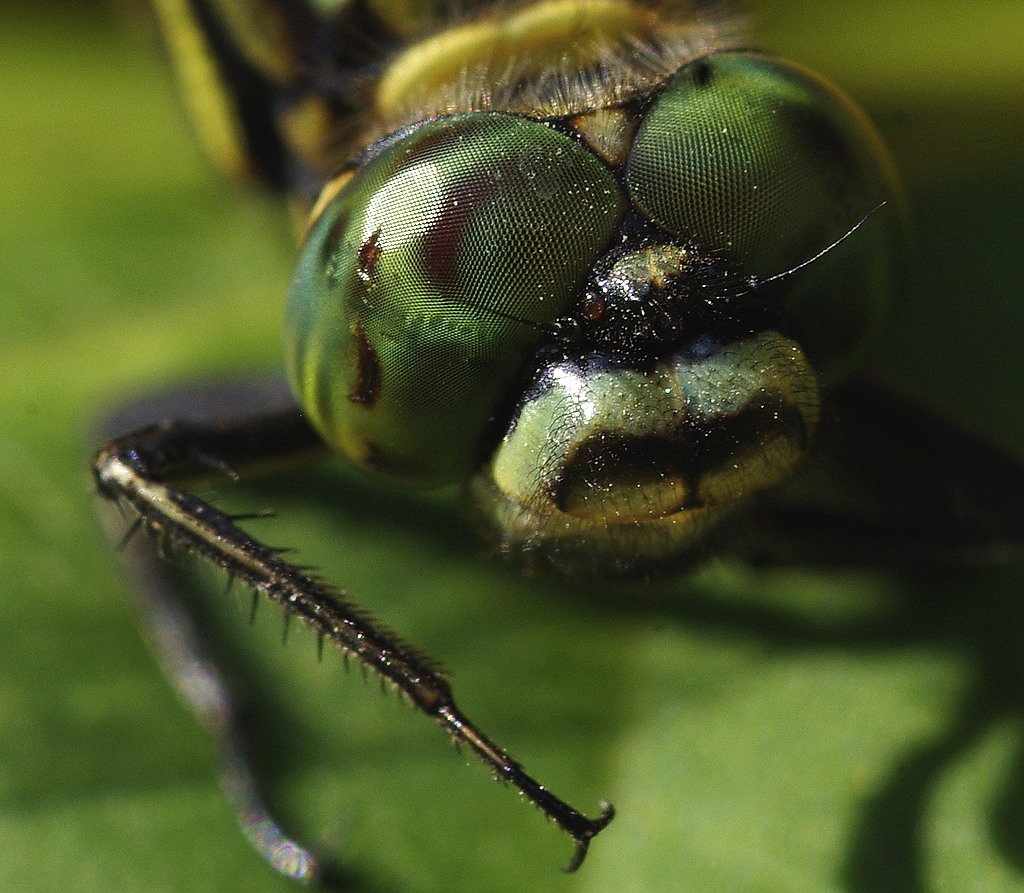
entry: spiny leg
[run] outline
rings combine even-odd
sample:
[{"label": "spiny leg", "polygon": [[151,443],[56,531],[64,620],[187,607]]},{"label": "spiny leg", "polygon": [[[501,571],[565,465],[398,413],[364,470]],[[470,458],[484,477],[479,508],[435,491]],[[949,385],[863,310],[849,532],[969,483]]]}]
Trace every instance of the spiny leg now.
[{"label": "spiny leg", "polygon": [[[475,753],[499,779],[512,785],[573,839],[576,849],[566,870],[573,871],[582,863],[591,839],[609,823],[615,811],[605,802],[597,819],[590,819],[541,786],[467,718],[455,704],[449,684],[429,658],[374,621],[343,592],[282,558],[280,551],[264,545],[236,525],[237,520],[176,485],[182,481],[226,474],[324,452],[318,438],[294,406],[261,414],[218,422],[164,422],[109,441],[95,457],[94,471],[99,492],[108,499],[135,509],[137,522],[170,546],[184,549],[221,568],[258,594],[282,605],[288,616],[297,617],[402,691],[416,707],[439,723],[455,740]],[[191,620],[158,603],[150,607],[156,645],[167,670],[205,726],[209,727],[222,750],[222,779],[246,833],[262,856],[278,871],[303,880],[316,875],[316,858],[281,833],[259,800],[231,706],[220,677],[205,654]]]}]

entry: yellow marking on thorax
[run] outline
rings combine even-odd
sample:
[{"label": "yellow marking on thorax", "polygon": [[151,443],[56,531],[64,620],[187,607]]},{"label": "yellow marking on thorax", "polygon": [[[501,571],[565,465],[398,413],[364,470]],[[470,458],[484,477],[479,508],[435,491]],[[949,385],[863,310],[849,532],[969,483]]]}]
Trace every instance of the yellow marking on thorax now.
[{"label": "yellow marking on thorax", "polygon": [[248,63],[268,78],[283,83],[290,81],[296,74],[290,33],[280,8],[281,4],[275,0],[211,0],[211,4]]},{"label": "yellow marking on thorax", "polygon": [[291,106],[280,111],[278,117],[279,128],[285,143],[291,153],[311,168],[327,177],[337,169],[338,163],[333,150],[329,146],[338,125],[338,119],[327,100],[319,95],[310,93],[293,102]]},{"label": "yellow marking on thorax", "polygon": [[648,35],[657,23],[657,16],[650,8],[624,0],[546,0],[521,9],[503,9],[501,19],[497,14],[444,31],[412,45],[394,60],[377,85],[376,108],[384,117],[397,117],[421,98],[442,95],[468,76],[496,83],[511,76],[522,82],[540,76],[552,69],[569,70],[597,64],[613,46]]},{"label": "yellow marking on thorax", "polygon": [[153,6],[169,48],[175,75],[181,94],[194,122],[201,146],[217,167],[229,175],[244,177],[252,175],[252,168],[245,149],[242,129],[233,111],[232,100],[225,89],[201,29],[192,14],[186,0],[153,0]]}]

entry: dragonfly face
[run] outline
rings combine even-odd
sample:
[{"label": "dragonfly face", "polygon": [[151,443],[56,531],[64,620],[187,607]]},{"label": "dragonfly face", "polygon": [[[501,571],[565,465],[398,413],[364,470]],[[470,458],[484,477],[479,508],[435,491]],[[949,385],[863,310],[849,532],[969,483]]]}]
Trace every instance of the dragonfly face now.
[{"label": "dragonfly face", "polygon": [[[445,677],[419,651],[375,624],[341,592],[290,563],[177,481],[298,455],[325,443],[365,471],[417,486],[463,483],[499,549],[528,563],[552,564],[569,575],[609,571],[643,575],[724,542],[748,557],[788,557],[794,541],[818,558],[838,541],[845,556],[1018,554],[1024,535],[1024,471],[994,450],[852,378],[883,323],[898,278],[902,203],[891,162],[875,131],[849,99],[801,67],[740,46],[723,22],[686,4],[592,0],[467,4],[457,16],[447,3],[355,2],[344,4],[162,0],[154,3],[183,83],[192,90],[201,131],[220,166],[251,174],[311,209],[287,309],[285,352],[298,408],[204,425],[170,422],[111,441],[95,459],[99,491],[137,510],[140,525],[218,565],[379,673],[573,837],[576,868],[613,811],[589,819],[540,785],[457,709]],[[282,835],[251,798],[236,804],[244,828],[270,863],[296,877],[314,872],[315,859]],[[196,704],[202,718],[216,713],[229,791],[253,790],[225,705]],[[823,439],[841,484],[859,494],[850,507],[824,501],[811,455]],[[730,534],[742,513],[769,521],[772,545],[737,544]],[[210,664],[191,643],[164,659],[178,678]],[[941,488],[913,473],[922,458],[944,470]]]},{"label": "dragonfly face", "polygon": [[[680,66],[659,82],[624,65],[613,92],[599,84],[566,115],[554,115],[538,95],[532,116],[518,90],[513,112],[479,109],[476,90],[463,101],[470,110],[433,117],[385,137],[329,182],[314,214],[289,301],[285,335],[290,376],[297,398],[325,440],[362,468],[420,485],[474,479],[473,492],[503,551],[568,566],[644,569],[692,550],[715,524],[755,493],[787,476],[807,452],[817,426],[821,386],[847,377],[879,330],[895,280],[900,221],[898,191],[888,156],[870,125],[848,99],[806,70],[759,53],[702,45],[665,51],[665,67]],[[682,24],[665,10],[645,24],[652,37],[609,18],[634,4],[546,4],[486,24],[516,34],[541,10],[585,20],[610,43],[583,64],[596,73],[615,48],[644,38],[666,47]],[[779,277],[825,250],[872,210],[882,208],[863,229],[803,270]],[[452,42],[481,25],[456,27]]]}]

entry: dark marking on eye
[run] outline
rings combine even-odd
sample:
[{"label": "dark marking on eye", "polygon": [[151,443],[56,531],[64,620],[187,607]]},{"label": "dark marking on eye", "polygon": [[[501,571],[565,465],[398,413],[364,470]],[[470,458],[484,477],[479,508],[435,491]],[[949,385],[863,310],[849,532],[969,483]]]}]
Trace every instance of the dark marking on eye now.
[{"label": "dark marking on eye", "polygon": [[432,284],[442,291],[450,291],[456,288],[460,263],[467,232],[471,227],[474,215],[481,205],[494,200],[499,190],[499,181],[492,172],[483,171],[459,184],[443,196],[442,209],[425,234],[422,246],[421,266]]},{"label": "dark marking on eye", "polygon": [[706,88],[713,78],[714,71],[712,67],[705,58],[697,61],[693,64],[693,81],[696,86],[700,88]]},{"label": "dark marking on eye", "polygon": [[357,256],[357,273],[364,282],[370,283],[375,275],[378,262],[383,251],[379,243],[381,231],[379,226],[360,247]]},{"label": "dark marking on eye", "polygon": [[372,408],[379,398],[382,379],[382,373],[379,358],[368,338],[361,322],[357,320],[354,332],[357,350],[356,361],[356,382],[348,396],[349,401],[367,408]]}]

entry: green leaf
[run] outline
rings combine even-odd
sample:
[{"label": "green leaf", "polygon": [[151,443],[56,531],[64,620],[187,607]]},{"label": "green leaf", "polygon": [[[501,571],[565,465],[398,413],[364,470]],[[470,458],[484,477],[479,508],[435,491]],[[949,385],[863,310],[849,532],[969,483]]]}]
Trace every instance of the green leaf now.
[{"label": "green leaf", "polygon": [[[1024,699],[1024,580],[1018,571],[969,572],[928,579],[790,569],[763,573],[722,561],[688,580],[608,592],[530,578],[479,555],[450,500],[389,492],[328,467],[234,493],[231,504],[279,513],[258,530],[272,542],[290,546],[450,668],[460,705],[546,784],[588,812],[607,796],[620,811],[577,876],[560,875],[571,848],[539,815],[455,752],[436,728],[329,654],[318,664],[313,638],[296,630],[285,647],[273,608],[248,625],[248,600],[206,580],[213,619],[251,683],[265,781],[290,828],[338,853],[356,890],[621,891],[924,893],[1020,890],[1024,885],[1022,714]],[[0,105],[5,123],[0,253],[0,580],[0,833],[0,889],[24,891],[287,890],[249,850],[216,786],[212,749],[160,676],[135,626],[131,599],[97,521],[88,467],[100,415],[119,403],[177,380],[276,368],[280,309],[294,255],[283,210],[217,181],[189,142],[159,63],[116,24],[79,4],[6,11]],[[882,359],[897,375],[1022,455],[1023,214],[1021,4],[863,3],[842,9],[762,3],[763,42],[830,74],[870,104],[905,169],[917,223],[915,257]]]}]

